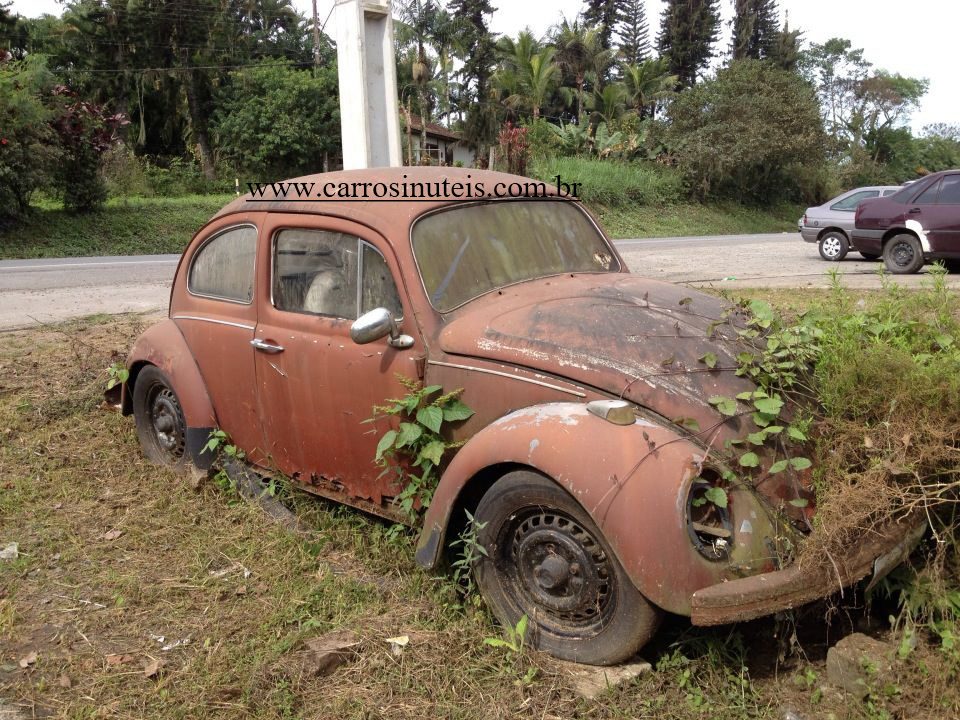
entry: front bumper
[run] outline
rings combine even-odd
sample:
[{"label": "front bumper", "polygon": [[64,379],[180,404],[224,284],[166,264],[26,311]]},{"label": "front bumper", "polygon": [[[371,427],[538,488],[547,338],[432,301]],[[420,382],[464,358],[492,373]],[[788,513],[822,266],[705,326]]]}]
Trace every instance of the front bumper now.
[{"label": "front bumper", "polygon": [[795,608],[830,595],[857,582],[873,572],[874,576],[871,586],[907,558],[926,530],[927,521],[909,517],[903,520],[886,525],[844,557],[834,558],[828,567],[795,565],[785,569],[736,580],[728,581],[699,590],[693,594],[691,620],[694,625],[709,626],[749,620]]}]

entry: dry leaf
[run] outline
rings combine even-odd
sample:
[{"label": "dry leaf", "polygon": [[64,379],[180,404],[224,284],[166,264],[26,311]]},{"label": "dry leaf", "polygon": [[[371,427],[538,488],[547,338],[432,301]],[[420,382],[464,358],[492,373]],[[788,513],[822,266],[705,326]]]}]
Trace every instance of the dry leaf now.
[{"label": "dry leaf", "polygon": [[153,677],[158,674],[165,663],[162,659],[156,658],[158,659],[152,659],[144,666],[144,677],[149,678]]},{"label": "dry leaf", "polygon": [[63,675],[59,676],[57,683],[59,687],[63,688],[68,689],[72,687],[72,682],[68,675]]},{"label": "dry leaf", "polygon": [[115,666],[131,662],[136,659],[134,656],[126,654],[107,654],[105,658],[108,665]]},{"label": "dry leaf", "polygon": [[874,447],[873,441],[872,440],[869,436],[865,436],[864,440],[864,444],[865,448],[870,449]]},{"label": "dry leaf", "polygon": [[236,589],[235,594],[238,596],[246,595],[247,593],[247,587],[248,586],[244,585]]},{"label": "dry leaf", "polygon": [[26,668],[36,663],[38,659],[38,654],[36,651],[32,651],[18,661],[21,668]]},{"label": "dry leaf", "polygon": [[359,640],[355,634],[350,631],[335,631],[323,636],[306,640],[308,650],[304,655],[304,670],[311,675],[324,675],[330,673],[340,665],[352,659],[356,654],[356,649],[359,644]]},{"label": "dry leaf", "polygon": [[120,537],[124,532],[120,530],[112,530],[107,532],[103,535],[103,539],[108,541],[112,541]]},{"label": "dry leaf", "polygon": [[901,439],[901,441],[905,447],[910,447],[912,438],[912,434],[906,432]]}]

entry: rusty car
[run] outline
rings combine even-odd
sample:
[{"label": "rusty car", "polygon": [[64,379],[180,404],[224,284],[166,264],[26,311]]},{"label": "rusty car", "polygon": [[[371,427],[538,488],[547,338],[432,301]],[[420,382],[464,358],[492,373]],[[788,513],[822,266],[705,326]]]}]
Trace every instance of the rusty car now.
[{"label": "rusty car", "polygon": [[[472,521],[482,552],[474,571],[482,596],[500,621],[513,627],[526,615],[530,643],[556,656],[585,663],[610,664],[630,657],[653,636],[664,613],[689,616],[696,625],[714,625],[763,616],[825,596],[891,564],[904,531],[893,527],[835,562],[830,574],[791,562],[790,547],[809,527],[813,498],[809,472],[766,472],[775,458],[764,454],[751,482],[730,483],[721,447],[744,430],[747,418],[725,417],[708,399],[752,391],[751,381],[736,374],[732,346],[716,328],[730,304],[716,297],[632,273],[615,246],[583,204],[548,186],[539,198],[456,197],[452,191],[410,200],[290,198],[279,192],[238,198],[219,211],[190,241],[175,272],[167,319],[147,329],[133,345],[118,402],[132,416],[144,451],[151,460],[176,468],[209,468],[213,456],[203,451],[214,428],[224,431],[244,453],[249,467],[286,475],[308,491],[383,517],[410,523],[397,509],[398,479],[373,463],[379,438],[391,428],[389,417],[369,423],[374,405],[404,394],[403,378],[461,393],[473,416],[443,428],[458,448],[444,458],[432,501],[421,508],[416,562],[433,570],[450,562],[450,545]],[[524,184],[530,180],[496,172],[447,168],[401,168],[329,173],[296,180],[301,184],[347,183]],[[704,502],[721,485],[728,502]],[[697,360],[711,353],[718,360],[709,367]]]}]

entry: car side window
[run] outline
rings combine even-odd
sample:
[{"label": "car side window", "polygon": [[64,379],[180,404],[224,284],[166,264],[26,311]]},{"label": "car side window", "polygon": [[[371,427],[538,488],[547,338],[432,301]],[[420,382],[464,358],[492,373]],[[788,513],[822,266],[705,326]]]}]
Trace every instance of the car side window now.
[{"label": "car side window", "polygon": [[353,320],[357,318],[358,292],[358,261],[359,237],[343,233],[315,230],[292,229],[280,231],[275,237],[273,267],[273,302],[278,309],[291,312],[322,315]]},{"label": "car side window", "polygon": [[362,272],[361,314],[380,307],[388,309],[395,318],[399,319],[404,315],[394,279],[384,258],[379,251],[369,244],[363,243]]},{"label": "car side window", "polygon": [[880,191],[860,191],[832,205],[830,210],[850,211],[854,211],[859,203],[866,199],[871,198],[879,197]]},{"label": "car side window", "polygon": [[939,204],[950,204],[955,205],[960,204],[960,175],[955,174],[946,176],[942,181],[940,194],[938,199]]},{"label": "car side window", "polygon": [[922,205],[927,204],[935,204],[937,201],[938,194],[940,187],[942,181],[936,181],[915,198],[912,204],[918,204]]},{"label": "car side window", "polygon": [[887,197],[899,192],[899,189],[890,189],[888,190],[884,190],[882,193],[882,197]]},{"label": "car side window", "polygon": [[258,229],[250,226],[243,226],[220,233],[205,241],[193,256],[188,277],[188,289],[191,294],[217,299],[248,304],[253,300],[254,272]]}]

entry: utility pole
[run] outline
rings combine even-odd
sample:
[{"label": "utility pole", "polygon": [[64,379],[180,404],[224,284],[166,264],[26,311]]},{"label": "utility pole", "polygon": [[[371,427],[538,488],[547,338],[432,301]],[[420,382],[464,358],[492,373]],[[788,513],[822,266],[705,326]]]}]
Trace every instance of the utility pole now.
[{"label": "utility pole", "polygon": [[314,74],[315,76],[320,65],[320,34],[318,18],[318,13],[317,0],[312,0],[313,24],[313,58]]}]

